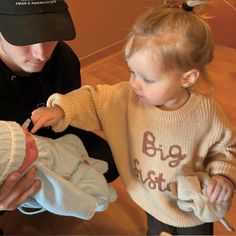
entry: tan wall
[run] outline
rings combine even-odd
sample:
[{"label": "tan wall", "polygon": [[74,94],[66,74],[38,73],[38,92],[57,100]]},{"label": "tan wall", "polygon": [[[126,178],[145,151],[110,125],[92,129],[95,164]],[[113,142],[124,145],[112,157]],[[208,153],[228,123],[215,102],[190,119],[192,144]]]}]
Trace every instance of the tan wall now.
[{"label": "tan wall", "polygon": [[[82,65],[88,64],[123,47],[123,41],[137,16],[149,6],[153,5],[158,0],[66,0],[69,6],[71,14],[75,24],[77,32],[77,37],[75,40],[68,42],[80,58]],[[214,15],[215,17],[209,21],[213,31],[214,38],[216,43],[236,48],[236,32],[235,28],[236,20],[236,13],[230,7],[225,4],[223,0],[214,0],[214,4],[208,10],[209,15]]]},{"label": "tan wall", "polygon": [[149,6],[153,5],[156,0],[66,0],[69,6],[70,11],[76,27],[77,33],[77,37],[75,40],[68,42],[80,58],[83,64],[91,63],[93,61],[123,47],[123,42],[122,42],[129,31],[136,17]]},{"label": "tan wall", "polygon": [[208,22],[211,26],[214,39],[217,44],[221,44],[229,47],[236,48],[236,0],[227,0],[232,3],[235,8],[235,10],[224,2],[223,0],[214,0],[214,4],[210,5],[208,10],[208,14],[209,16],[213,16],[213,18],[209,19]]}]

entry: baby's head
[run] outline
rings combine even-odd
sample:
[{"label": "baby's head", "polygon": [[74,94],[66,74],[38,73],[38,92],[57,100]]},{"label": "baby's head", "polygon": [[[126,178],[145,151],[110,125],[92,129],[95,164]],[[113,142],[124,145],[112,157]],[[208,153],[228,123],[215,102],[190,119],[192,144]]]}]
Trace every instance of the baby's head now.
[{"label": "baby's head", "polygon": [[1,120],[0,123],[0,183],[2,183],[8,175],[14,171],[18,171],[21,175],[29,168],[36,159],[38,154],[37,149],[36,145],[31,134],[22,128],[18,123],[11,121],[5,121]]},{"label": "baby's head", "polygon": [[[195,68],[204,78],[206,74],[205,67],[213,58],[213,52],[214,46],[211,34],[211,31],[207,23],[199,15],[195,14],[195,8],[206,3],[208,1],[198,0],[193,1],[186,1],[184,9],[182,6],[176,5],[172,3],[172,5],[156,6],[150,9],[143,15],[138,18],[128,39],[124,49],[125,58],[128,60],[136,51],[148,51],[154,62],[156,61],[160,64],[161,61],[161,68],[165,71],[177,70],[183,73]],[[191,6],[195,6],[193,10]]]},{"label": "baby's head", "polygon": [[26,144],[25,141],[25,136],[22,129],[20,125],[15,122],[11,121],[2,121],[1,119],[0,124],[0,184],[8,175],[8,174],[18,169],[21,165],[24,159],[25,155]]}]

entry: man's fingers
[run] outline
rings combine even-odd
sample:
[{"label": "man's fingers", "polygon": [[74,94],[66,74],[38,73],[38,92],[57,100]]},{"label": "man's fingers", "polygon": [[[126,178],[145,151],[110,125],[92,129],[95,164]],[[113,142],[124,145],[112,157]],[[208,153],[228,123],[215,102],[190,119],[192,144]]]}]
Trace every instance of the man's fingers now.
[{"label": "man's fingers", "polygon": [[37,192],[38,192],[41,186],[41,181],[37,179],[35,180],[34,180],[30,187],[18,198],[13,207],[14,207],[15,210],[19,205],[20,205],[25,202]]},{"label": "man's fingers", "polygon": [[18,197],[13,198],[13,197],[7,201],[3,204],[3,210],[10,210],[8,211],[14,210],[18,207],[23,203],[25,202],[40,189],[41,185],[41,184],[40,180],[34,180],[32,184],[30,185],[28,189],[23,192],[23,194]]},{"label": "man's fingers", "polygon": [[12,172],[14,173],[10,174],[2,184],[0,188],[0,209],[2,208],[1,205],[2,205],[2,201],[7,198],[11,191],[17,183],[20,177],[20,173],[16,172]]},{"label": "man's fingers", "polygon": [[5,194],[1,195],[0,206],[0,210],[13,210],[17,208],[18,206],[24,202],[35,193],[39,190],[41,183],[39,180],[34,180],[36,173],[37,170],[35,168],[31,168],[21,179],[17,179],[17,182],[15,182],[11,183],[10,179],[11,175],[6,181],[1,188],[1,192],[0,193],[10,185],[10,189]]}]

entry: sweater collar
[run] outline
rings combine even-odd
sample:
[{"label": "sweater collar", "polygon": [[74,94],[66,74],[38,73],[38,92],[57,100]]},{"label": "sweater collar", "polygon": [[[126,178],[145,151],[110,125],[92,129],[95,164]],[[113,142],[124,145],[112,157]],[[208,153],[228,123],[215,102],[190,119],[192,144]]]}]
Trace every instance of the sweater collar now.
[{"label": "sweater collar", "polygon": [[163,110],[155,106],[145,104],[139,101],[139,106],[143,107],[145,109],[150,110],[151,113],[149,114],[153,114],[159,120],[167,121],[172,122],[179,122],[186,119],[186,117],[190,116],[191,115],[197,110],[199,109],[201,103],[204,98],[204,96],[196,92],[192,91],[190,91],[190,97],[186,103],[180,108],[176,110],[169,111]]}]

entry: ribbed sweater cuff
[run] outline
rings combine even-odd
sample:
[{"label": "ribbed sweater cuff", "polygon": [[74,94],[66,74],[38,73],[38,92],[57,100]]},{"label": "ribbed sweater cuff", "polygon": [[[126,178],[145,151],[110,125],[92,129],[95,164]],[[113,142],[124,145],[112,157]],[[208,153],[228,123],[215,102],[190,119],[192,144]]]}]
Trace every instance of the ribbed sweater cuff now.
[{"label": "ribbed sweater cuff", "polygon": [[231,164],[227,163],[228,162],[219,161],[215,161],[211,163],[210,163],[208,167],[207,166],[207,170],[211,176],[216,175],[221,175],[226,177],[230,180],[231,180],[235,187],[236,189],[236,167]]},{"label": "ribbed sweater cuff", "polygon": [[56,93],[54,94],[52,94],[48,99],[47,103],[47,107],[52,107],[56,105],[60,107],[63,110],[64,114],[64,119],[63,119],[56,125],[51,128],[56,132],[61,132],[66,129],[69,125],[71,120],[72,112],[72,106],[71,104],[64,95]]}]

